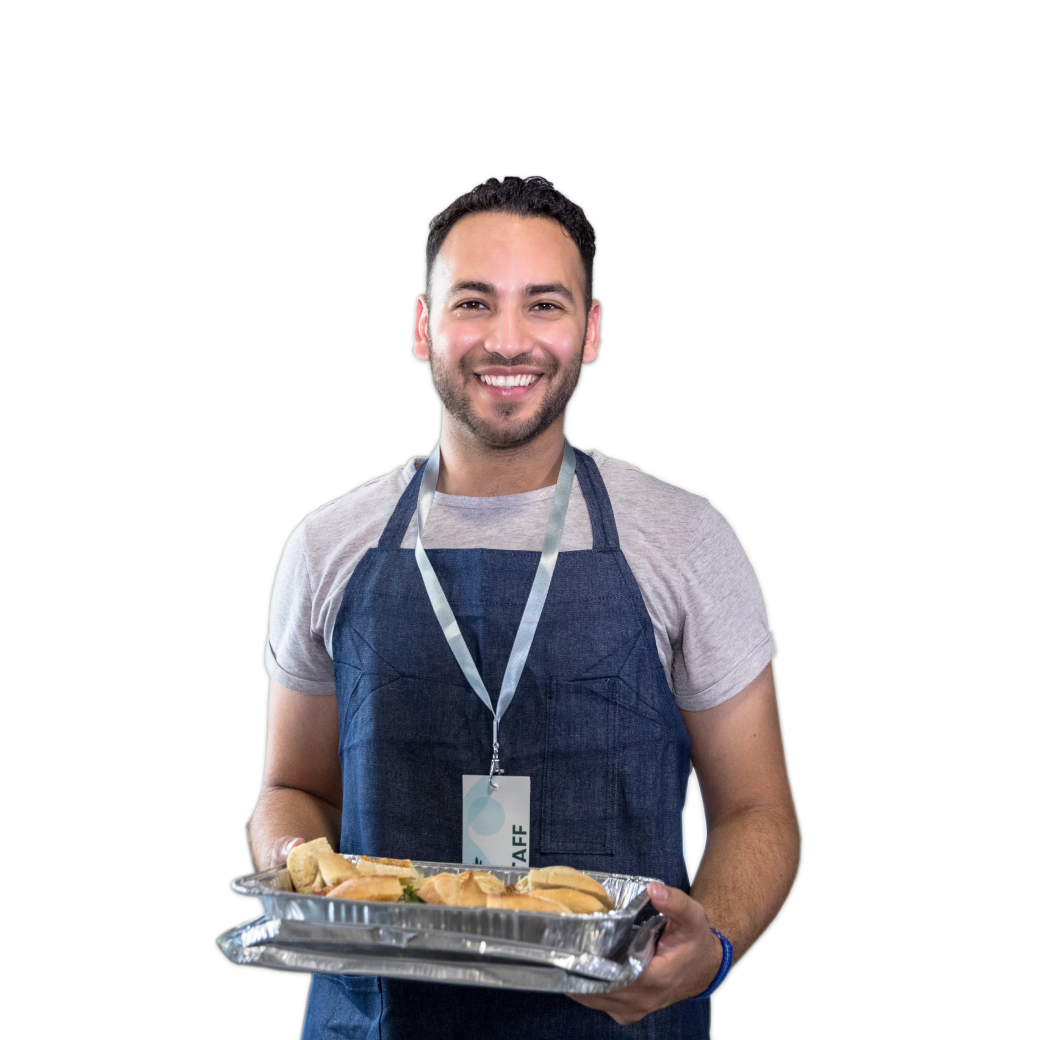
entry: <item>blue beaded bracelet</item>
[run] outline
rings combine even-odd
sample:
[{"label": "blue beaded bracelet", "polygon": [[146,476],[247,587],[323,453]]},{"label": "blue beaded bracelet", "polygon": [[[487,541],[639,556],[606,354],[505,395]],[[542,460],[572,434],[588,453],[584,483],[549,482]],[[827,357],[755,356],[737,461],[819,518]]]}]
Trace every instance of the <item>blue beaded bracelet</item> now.
[{"label": "blue beaded bracelet", "polygon": [[732,945],[728,938],[712,927],[711,931],[719,938],[723,948],[722,962],[718,971],[712,982],[706,990],[691,999],[697,1000],[708,999],[723,982],[732,964]]}]

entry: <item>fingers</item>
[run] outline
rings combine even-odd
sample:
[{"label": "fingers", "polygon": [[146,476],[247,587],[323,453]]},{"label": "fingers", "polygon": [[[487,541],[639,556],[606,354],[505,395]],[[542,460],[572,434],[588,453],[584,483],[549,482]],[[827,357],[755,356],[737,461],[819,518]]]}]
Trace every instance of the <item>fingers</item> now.
[{"label": "fingers", "polygon": [[618,1023],[624,1025],[636,1022],[650,1013],[690,994],[687,977],[706,936],[711,939],[705,909],[684,891],[653,882],[647,889],[655,909],[667,917],[668,922],[655,955],[632,984],[608,994],[571,996],[581,1004],[605,1012]]},{"label": "fingers", "polygon": [[625,1000],[611,999],[614,995],[594,996],[567,994],[575,1001],[591,1009],[602,1011],[607,1014],[617,1023],[623,1025],[628,1025],[640,1020],[657,1008],[647,1002],[645,1007]]},{"label": "fingers", "polygon": [[608,994],[571,997],[588,1007],[603,1011],[620,1024],[625,1025],[639,1020],[650,1013],[704,989],[701,977],[711,967],[708,983],[718,968],[701,962],[710,958],[704,940],[713,940],[704,908],[684,891],[655,882],[647,887],[651,902],[668,920],[655,955],[632,984]]}]

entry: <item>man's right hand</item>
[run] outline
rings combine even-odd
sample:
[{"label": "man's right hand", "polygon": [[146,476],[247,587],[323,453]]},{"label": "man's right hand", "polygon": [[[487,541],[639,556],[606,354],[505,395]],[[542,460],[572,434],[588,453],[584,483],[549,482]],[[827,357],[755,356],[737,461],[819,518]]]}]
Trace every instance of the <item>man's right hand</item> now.
[{"label": "man's right hand", "polygon": [[338,752],[338,723],[337,698],[333,695],[307,695],[294,692],[272,681],[269,708],[268,746],[263,783],[259,799],[248,829],[251,852],[257,871],[266,870],[284,863],[291,848],[303,842],[325,836],[333,848],[338,848],[342,798],[342,785]]}]

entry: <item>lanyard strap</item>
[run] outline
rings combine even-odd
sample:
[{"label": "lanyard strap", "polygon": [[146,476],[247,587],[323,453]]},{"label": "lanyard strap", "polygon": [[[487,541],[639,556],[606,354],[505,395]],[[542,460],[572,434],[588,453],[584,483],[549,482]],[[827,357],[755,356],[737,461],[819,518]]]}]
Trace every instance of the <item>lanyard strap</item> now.
[{"label": "lanyard strap", "polygon": [[493,714],[493,754],[490,778],[493,787],[497,787],[493,778],[498,772],[498,725],[513,698],[537,629],[556,563],[569,504],[575,469],[575,456],[572,446],[565,440],[564,456],[555,489],[540,560],[508,661],[496,707],[492,705],[488,692],[462,635],[457,621],[422,543],[422,534],[433,500],[439,473],[440,454],[438,442],[428,460],[420,487],[417,512],[417,534],[415,557],[431,603],[446,639],[459,665],[474,691]]}]

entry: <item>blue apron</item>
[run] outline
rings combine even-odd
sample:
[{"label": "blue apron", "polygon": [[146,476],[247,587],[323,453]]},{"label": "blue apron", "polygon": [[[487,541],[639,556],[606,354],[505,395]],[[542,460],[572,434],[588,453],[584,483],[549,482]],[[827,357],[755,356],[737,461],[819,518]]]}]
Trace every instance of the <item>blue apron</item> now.
[{"label": "blue apron", "polygon": [[[658,657],[653,628],[633,574],[621,550],[611,504],[597,467],[590,457],[576,450],[576,473],[591,521],[593,549],[560,553],[540,622],[513,702],[500,725],[504,773],[531,777],[531,866],[565,864],[586,870],[654,876],[683,891],[690,887],[683,857],[681,815],[690,769],[690,742]],[[412,549],[400,548],[417,505],[421,469],[397,503],[377,546],[366,553],[346,586],[333,635],[343,787],[341,852],[458,863],[461,854],[462,775],[486,770],[492,741],[492,715],[469,686],[450,649],[430,604]],[[303,1035],[306,1040],[326,1038],[493,1040],[499,1036],[539,1040],[708,1038],[709,1001],[683,1001],[626,1027],[563,996],[368,977],[315,975],[312,982]],[[438,549],[427,551],[488,690],[498,691],[540,556],[536,551]]]}]

